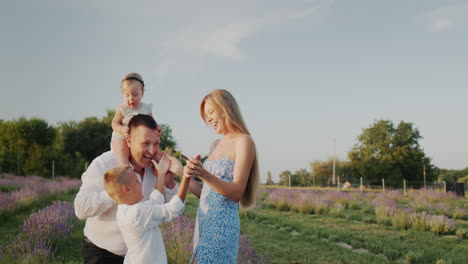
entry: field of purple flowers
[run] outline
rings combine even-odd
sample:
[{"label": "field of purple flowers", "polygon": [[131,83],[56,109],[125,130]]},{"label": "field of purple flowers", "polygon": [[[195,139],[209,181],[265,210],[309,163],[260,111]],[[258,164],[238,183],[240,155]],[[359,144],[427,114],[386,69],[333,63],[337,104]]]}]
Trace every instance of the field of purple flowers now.
[{"label": "field of purple flowers", "polygon": [[81,180],[74,180],[63,177],[58,177],[53,181],[36,176],[16,176],[5,174],[0,180],[0,185],[2,189],[13,190],[9,192],[0,192],[0,215],[9,213],[21,207],[26,206],[34,202],[39,202],[52,195],[77,190],[81,184]]},{"label": "field of purple flowers", "polygon": [[[58,251],[58,244],[70,239],[72,229],[80,222],[75,216],[72,202],[54,201],[52,204],[32,213],[21,223],[19,232],[9,236],[0,243],[0,264],[7,263],[59,263],[65,259],[70,263],[81,263],[83,260],[62,255],[68,252]],[[81,181],[60,177],[53,181],[35,176],[24,177],[11,175],[4,175],[0,180],[0,185],[2,189],[0,193],[0,220],[14,217],[14,213],[27,207],[34,203],[40,204],[54,195],[62,193],[74,194],[79,188]],[[191,256],[193,244],[192,244],[195,221],[193,211],[196,205],[192,205],[192,212],[182,216],[169,223],[161,224],[161,230],[165,243],[169,263],[188,263]],[[257,255],[246,237],[241,235],[240,239],[238,263],[265,263],[264,259]],[[76,244],[81,245],[82,229],[74,231],[78,233],[74,248],[78,248]]]},{"label": "field of purple flowers", "polygon": [[264,204],[282,211],[294,211],[309,214],[326,215],[344,217],[346,210],[352,210],[371,217],[362,217],[363,222],[373,222],[373,216],[378,224],[389,225],[402,229],[414,229],[420,231],[429,231],[438,235],[455,234],[462,238],[467,238],[468,231],[463,228],[457,228],[456,219],[468,220],[468,210],[462,200],[467,199],[458,197],[452,193],[445,193],[426,190],[411,190],[405,197],[400,190],[380,192],[343,191],[311,189],[264,189]]},{"label": "field of purple flowers", "polygon": [[[70,236],[72,229],[78,222],[74,214],[73,204],[69,202],[54,201],[52,204],[32,213],[21,223],[19,232],[8,236],[7,238],[0,242],[0,263],[50,263],[55,261],[55,253],[58,243]],[[53,181],[35,176],[22,177],[10,175],[5,175],[0,180],[0,185],[5,192],[0,192],[0,216],[4,216],[0,220],[6,219],[19,210],[25,208],[34,203],[39,204],[48,198],[61,193],[68,193],[76,191],[80,185],[80,181],[61,177]]]}]

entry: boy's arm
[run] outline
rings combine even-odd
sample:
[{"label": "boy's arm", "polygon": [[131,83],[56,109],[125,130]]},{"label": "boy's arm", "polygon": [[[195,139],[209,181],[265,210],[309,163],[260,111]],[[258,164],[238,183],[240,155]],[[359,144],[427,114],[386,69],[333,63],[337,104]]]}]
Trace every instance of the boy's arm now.
[{"label": "boy's arm", "polygon": [[177,193],[177,195],[180,199],[181,201],[185,201],[186,196],[188,188],[190,181],[190,176],[187,174],[185,168],[183,173],[182,180],[180,184],[179,189]]}]

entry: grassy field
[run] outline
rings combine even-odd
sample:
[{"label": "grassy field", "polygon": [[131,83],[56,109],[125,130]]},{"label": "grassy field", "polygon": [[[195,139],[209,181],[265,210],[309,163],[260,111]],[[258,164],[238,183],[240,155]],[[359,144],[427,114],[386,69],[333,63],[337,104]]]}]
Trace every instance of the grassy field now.
[{"label": "grassy field", "polygon": [[[357,212],[347,214],[343,217],[322,216],[292,212],[285,212],[266,207],[261,207],[247,212],[241,210],[241,232],[246,235],[257,253],[266,259],[266,263],[417,263],[467,263],[468,257],[468,239],[459,239],[454,236],[438,236],[428,232],[421,232],[413,230],[401,230],[391,227],[368,223],[358,220],[363,217]],[[54,200],[73,201],[75,193],[52,196],[44,202],[31,205],[16,212],[2,217],[0,221],[0,244],[8,243],[8,237],[20,231],[19,227],[29,214],[49,204]],[[56,263],[82,263],[81,249],[84,221],[80,221],[73,231],[71,238],[61,243],[56,253]],[[185,215],[193,219],[195,218],[198,199],[189,194],[186,204]],[[466,226],[466,220],[459,223]]]}]

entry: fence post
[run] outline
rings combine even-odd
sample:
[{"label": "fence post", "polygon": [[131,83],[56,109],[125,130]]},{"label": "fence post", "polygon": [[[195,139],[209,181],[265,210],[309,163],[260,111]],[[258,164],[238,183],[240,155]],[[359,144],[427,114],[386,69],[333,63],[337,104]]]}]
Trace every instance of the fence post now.
[{"label": "fence post", "polygon": [[404,179],[403,182],[404,192],[405,197],[406,195],[406,179]]},{"label": "fence post", "polygon": [[447,189],[446,188],[446,181],[443,182],[444,186],[444,191],[445,193]]},{"label": "fence post", "polygon": [[337,180],[337,188],[339,192],[340,190],[340,178],[338,175]]},{"label": "fence post", "polygon": [[53,160],[52,163],[52,180],[54,180],[55,176],[55,160]]},{"label": "fence post", "polygon": [[385,185],[384,178],[382,178],[382,190],[385,191]]},{"label": "fence post", "polygon": [[360,177],[360,187],[361,193],[363,190],[363,188],[362,177]]}]

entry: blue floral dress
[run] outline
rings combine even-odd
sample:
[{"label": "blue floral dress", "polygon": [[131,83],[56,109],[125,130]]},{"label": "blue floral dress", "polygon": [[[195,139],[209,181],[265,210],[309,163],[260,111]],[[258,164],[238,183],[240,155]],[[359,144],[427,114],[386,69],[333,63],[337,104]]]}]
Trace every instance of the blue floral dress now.
[{"label": "blue floral dress", "polygon": [[[207,184],[203,184],[197,215],[194,237],[194,248],[190,264],[196,255],[196,264],[213,263],[237,263],[237,259],[240,231],[240,224],[238,210],[238,204],[230,199],[218,193]],[[228,158],[226,159],[206,160],[203,165],[205,169],[223,181],[233,182],[234,162]]]}]

